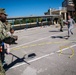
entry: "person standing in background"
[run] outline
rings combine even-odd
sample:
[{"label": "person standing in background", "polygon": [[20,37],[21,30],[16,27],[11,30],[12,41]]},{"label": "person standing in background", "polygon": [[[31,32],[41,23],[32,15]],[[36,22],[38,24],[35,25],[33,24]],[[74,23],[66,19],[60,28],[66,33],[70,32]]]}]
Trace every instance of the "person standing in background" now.
[{"label": "person standing in background", "polygon": [[60,31],[63,32],[63,28],[62,30],[63,26],[63,19],[61,14],[58,20],[59,25],[60,23]]},{"label": "person standing in background", "polygon": [[75,22],[71,17],[72,16],[68,15],[68,21],[66,22],[68,26],[68,36],[69,38],[71,33],[73,35],[72,29],[73,29]]}]

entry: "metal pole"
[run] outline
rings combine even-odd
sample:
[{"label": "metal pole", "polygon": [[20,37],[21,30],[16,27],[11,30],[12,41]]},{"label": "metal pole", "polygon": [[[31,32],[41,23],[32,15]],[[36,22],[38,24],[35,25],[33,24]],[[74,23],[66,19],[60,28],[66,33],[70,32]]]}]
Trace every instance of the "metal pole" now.
[{"label": "metal pole", "polygon": [[46,25],[47,27],[47,22],[48,22],[46,17]]},{"label": "metal pole", "polygon": [[20,24],[20,30],[21,28],[21,20],[19,20]]},{"label": "metal pole", "polygon": [[29,28],[28,27],[27,18],[26,20],[25,29]]},{"label": "metal pole", "polygon": [[37,28],[39,24],[38,19],[39,18],[36,19],[37,26]]},{"label": "metal pole", "polygon": [[12,20],[12,28],[14,28],[14,20]]}]

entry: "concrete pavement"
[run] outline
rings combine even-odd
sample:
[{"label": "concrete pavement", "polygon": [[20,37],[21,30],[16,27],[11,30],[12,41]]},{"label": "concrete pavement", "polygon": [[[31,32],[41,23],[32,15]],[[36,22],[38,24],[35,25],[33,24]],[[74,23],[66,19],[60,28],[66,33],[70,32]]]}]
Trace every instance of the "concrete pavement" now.
[{"label": "concrete pavement", "polygon": [[[55,28],[55,27],[53,24],[52,26],[40,27],[31,28],[26,30],[25,29],[16,31],[15,34],[16,35],[18,35],[19,39],[17,42],[19,43],[16,45],[11,45],[11,55],[6,55],[6,60],[8,64],[8,68],[6,72],[6,75],[76,75],[76,58],[75,60],[76,53],[75,48],[76,50],[76,28],[73,29],[74,35],[70,35],[72,36],[68,39],[66,38],[67,34],[67,28],[65,25],[63,29],[64,32],[59,32],[59,28]],[[71,58],[69,58],[72,52],[70,48],[69,50],[69,47],[72,47],[74,50],[74,56]],[[62,47],[64,46],[62,54],[59,57],[59,52],[61,45]],[[29,53],[30,54],[35,52],[36,56],[32,57],[28,57]],[[65,47],[66,45],[68,48]],[[25,55],[25,59],[24,57]]]}]

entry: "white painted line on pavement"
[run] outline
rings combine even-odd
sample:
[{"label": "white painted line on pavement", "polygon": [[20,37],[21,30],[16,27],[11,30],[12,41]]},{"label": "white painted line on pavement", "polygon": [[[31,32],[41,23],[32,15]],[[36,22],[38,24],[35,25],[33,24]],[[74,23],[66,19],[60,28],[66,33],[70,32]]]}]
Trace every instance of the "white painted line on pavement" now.
[{"label": "white painted line on pavement", "polygon": [[[53,34],[53,35],[42,38],[41,38],[37,40],[32,41],[27,43],[22,44],[11,48],[10,49],[16,48],[21,46],[29,44],[40,41],[48,38],[52,36],[55,36],[63,33],[59,33],[57,34]],[[64,33],[65,33],[65,32],[64,31]]]},{"label": "white painted line on pavement", "polygon": [[[47,54],[43,56],[37,58],[26,62],[28,62],[28,63],[35,62],[36,61],[44,58],[55,54],[57,52],[52,52],[54,53]],[[13,69],[23,65],[27,63],[20,63],[22,64],[19,64],[10,68],[11,69]],[[61,50],[63,51],[64,51],[70,48],[69,47],[71,47],[71,48],[76,46],[76,44],[74,45],[67,47],[69,48],[65,48]],[[59,52],[60,50],[56,51]]]},{"label": "white painted line on pavement", "polygon": [[[41,40],[47,39],[48,38],[52,36],[54,36],[65,33],[68,31],[64,31],[66,32],[55,34],[53,34],[53,35],[42,38],[41,38],[37,40],[32,41],[27,43],[22,44],[11,48],[10,49],[16,48],[21,46],[29,44],[40,41]],[[75,27],[74,30],[76,29]]]},{"label": "white painted line on pavement", "polygon": [[[62,51],[64,51],[70,48],[71,46],[71,48],[76,46],[76,43],[75,45],[69,46],[66,47],[68,48],[63,48]],[[60,50],[56,51],[59,52],[60,52]],[[64,47],[65,47],[65,46],[64,45]]]}]

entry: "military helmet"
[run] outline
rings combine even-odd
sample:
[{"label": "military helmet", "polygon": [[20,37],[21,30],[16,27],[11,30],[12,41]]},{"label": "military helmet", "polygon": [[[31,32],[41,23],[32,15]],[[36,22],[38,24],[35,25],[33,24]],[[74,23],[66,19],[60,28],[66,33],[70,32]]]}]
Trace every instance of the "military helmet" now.
[{"label": "military helmet", "polygon": [[7,16],[6,12],[5,14],[5,9],[1,8],[0,9],[0,13],[2,13],[6,15]]}]

